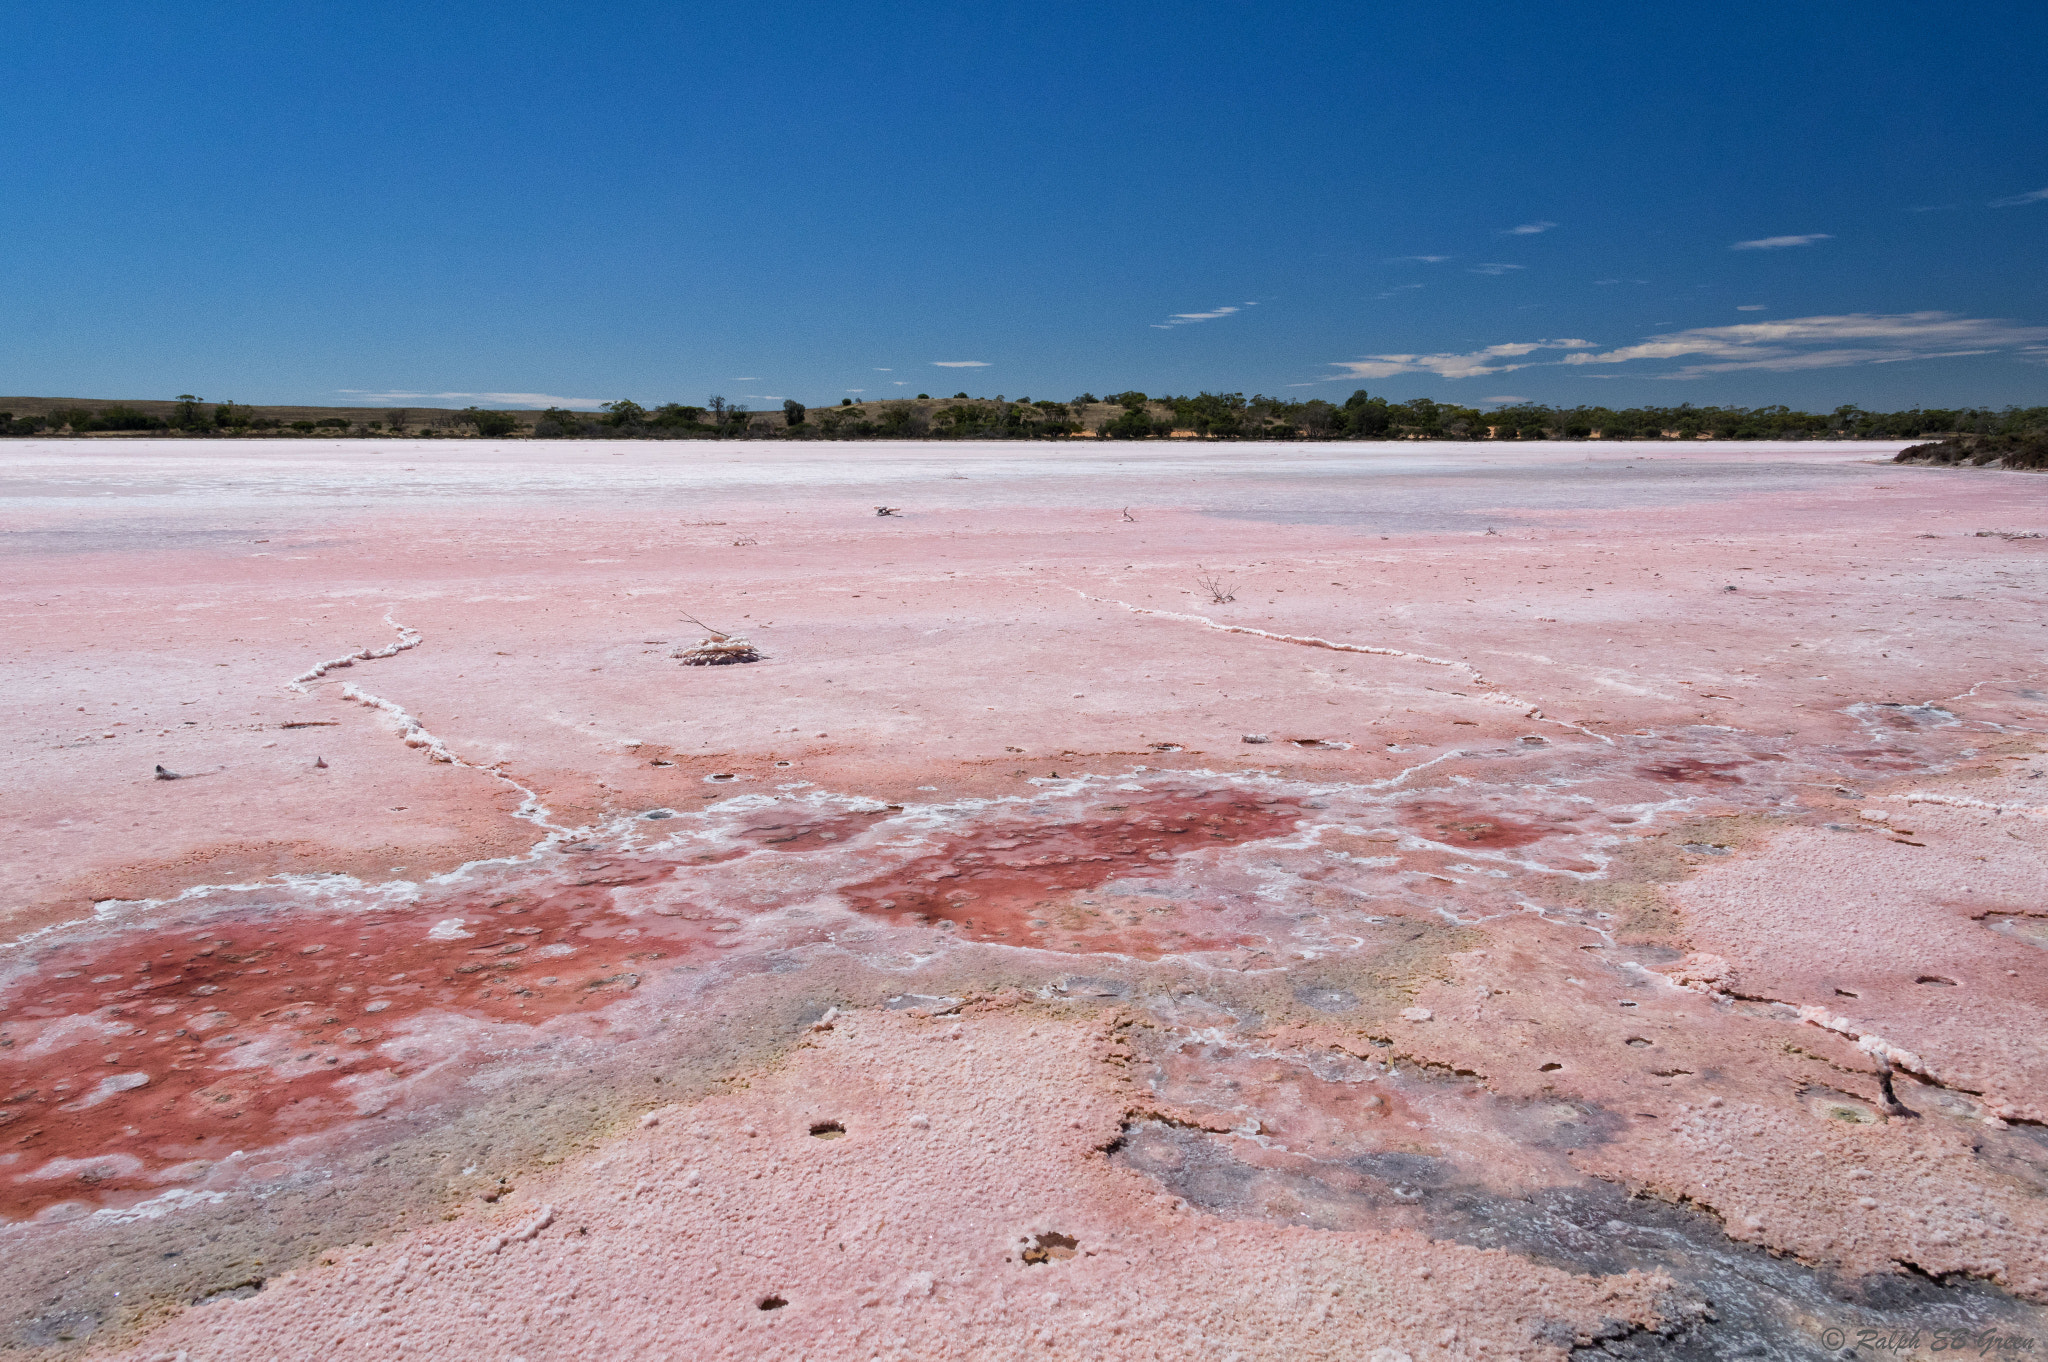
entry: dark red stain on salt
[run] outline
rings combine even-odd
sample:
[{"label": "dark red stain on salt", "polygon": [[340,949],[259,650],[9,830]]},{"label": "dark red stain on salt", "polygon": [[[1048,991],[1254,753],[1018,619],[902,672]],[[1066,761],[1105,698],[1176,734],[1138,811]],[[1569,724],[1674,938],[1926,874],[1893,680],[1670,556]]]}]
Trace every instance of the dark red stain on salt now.
[{"label": "dark red stain on salt", "polygon": [[1852,765],[1860,769],[1903,771],[1925,769],[1930,763],[1920,758],[1910,751],[1902,748],[1843,749],[1839,754],[1848,759]]},{"label": "dark red stain on salt", "polygon": [[876,820],[874,815],[861,816],[817,813],[800,809],[786,809],[770,807],[748,816],[728,833],[737,844],[708,847],[682,855],[679,861],[693,866],[730,862],[759,849],[781,852],[805,852],[831,849],[855,838]]},{"label": "dark red stain on salt", "polygon": [[1485,810],[1443,802],[1427,801],[1406,805],[1405,820],[1430,840],[1454,846],[1500,849],[1529,845],[1550,834],[1552,829],[1511,819]]},{"label": "dark red stain on salt", "polygon": [[[444,892],[400,911],[338,918],[297,909],[194,919],[48,952],[0,998],[0,1218],[22,1218],[58,1201],[127,1202],[200,1177],[218,1158],[368,1118],[378,1106],[373,1093],[407,1076],[377,1045],[426,1012],[444,1012],[487,1023],[532,1024],[569,1013],[596,1011],[628,994],[647,972],[736,941],[712,932],[731,918],[708,912],[626,919],[611,911],[610,888],[667,878],[668,864],[572,856],[561,875],[524,892]],[[468,936],[431,940],[435,923],[459,917]]]},{"label": "dark red stain on salt", "polygon": [[749,817],[736,834],[751,843],[767,849],[786,852],[813,851],[830,848],[854,838],[875,820],[872,816],[865,818],[843,815],[821,815],[800,811],[768,809]]},{"label": "dark red stain on salt", "polygon": [[1654,779],[1675,783],[1701,783],[1731,785],[1739,785],[1745,782],[1736,772],[1746,763],[1740,760],[1711,761],[1698,758],[1675,758],[1670,760],[1637,768],[1640,774]]},{"label": "dark red stain on salt", "polygon": [[1124,803],[1094,805],[1063,821],[991,820],[973,831],[946,839],[931,853],[842,892],[855,910],[899,921],[927,920],[971,940],[1070,951],[1115,953],[1149,959],[1173,952],[1226,949],[1255,939],[1214,921],[1215,903],[1196,893],[1174,896],[1144,892],[1080,898],[1110,881],[1164,881],[1178,855],[1267,838],[1291,830],[1303,811],[1291,801],[1263,799],[1237,790],[1182,790],[1131,795]]}]

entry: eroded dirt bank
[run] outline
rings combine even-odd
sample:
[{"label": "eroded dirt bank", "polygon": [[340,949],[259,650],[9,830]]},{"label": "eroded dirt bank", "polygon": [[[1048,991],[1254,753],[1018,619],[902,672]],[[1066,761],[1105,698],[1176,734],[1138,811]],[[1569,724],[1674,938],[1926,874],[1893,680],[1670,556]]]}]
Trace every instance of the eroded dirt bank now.
[{"label": "eroded dirt bank", "polygon": [[[12,1349],[173,1357],[372,1356],[1332,1356],[1831,1356],[1865,1330],[2040,1339],[2048,1285],[2048,933],[2041,539],[2048,493],[2022,474],[1883,466],[1891,448],[1631,446],[771,449],[13,444],[0,474],[11,563],[5,951],[0,964],[0,1227]],[[689,614],[750,637],[763,662],[685,668]]]}]

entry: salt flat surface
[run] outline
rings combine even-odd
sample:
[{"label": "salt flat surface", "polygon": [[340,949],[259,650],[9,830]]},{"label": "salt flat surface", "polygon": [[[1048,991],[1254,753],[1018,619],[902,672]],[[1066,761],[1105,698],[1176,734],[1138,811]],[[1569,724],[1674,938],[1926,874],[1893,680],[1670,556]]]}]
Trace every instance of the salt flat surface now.
[{"label": "salt flat surface", "polygon": [[[0,1258],[10,1347],[155,1356],[847,1356],[1558,1356],[1585,1343],[1709,1356],[1830,1354],[1829,1328],[2040,1334],[2048,1284],[2048,908],[2048,687],[2042,680],[2048,479],[1889,465],[1897,444],[823,445],[105,440],[0,443],[10,733],[0,837]],[[703,628],[744,633],[762,661],[685,667]]]},{"label": "salt flat surface", "polygon": [[[919,442],[780,444],[673,442],[418,440],[239,440],[231,442],[125,439],[118,441],[12,441],[0,453],[0,504],[26,511],[46,498],[118,498],[143,502],[372,496],[388,499],[661,496],[687,497],[754,489],[764,494],[793,490],[918,492],[963,506],[1033,494],[1090,503],[1098,488],[1156,486],[1194,492],[1188,480],[1277,485],[1307,499],[1313,486],[1420,476],[1521,480],[1538,471],[1573,486],[1572,470],[1639,463],[1643,471],[1728,482],[1889,458],[1903,442],[1743,443],[1526,442],[1509,445],[1399,442],[1294,444]],[[946,487],[962,478],[991,484],[977,490]]]}]

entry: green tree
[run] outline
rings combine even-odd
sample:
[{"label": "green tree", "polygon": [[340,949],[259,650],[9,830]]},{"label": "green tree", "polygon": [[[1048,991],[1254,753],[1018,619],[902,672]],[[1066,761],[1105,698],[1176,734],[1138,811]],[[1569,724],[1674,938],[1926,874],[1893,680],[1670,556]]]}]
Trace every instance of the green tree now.
[{"label": "green tree", "polygon": [[644,408],[628,399],[602,404],[607,416],[600,418],[604,424],[618,430],[624,431],[637,428],[644,423],[647,413]]},{"label": "green tree", "polygon": [[124,431],[135,431],[161,429],[166,425],[162,420],[125,405],[115,405],[101,410],[98,415],[90,424],[96,429]]},{"label": "green tree", "polygon": [[1148,438],[1155,434],[1154,424],[1141,406],[1127,406],[1122,414],[1103,428],[1103,436],[1115,439],[1137,439]]},{"label": "green tree", "polygon": [[1241,393],[1216,394],[1205,391],[1193,398],[1177,397],[1171,401],[1177,423],[1209,438],[1237,438],[1244,433],[1246,401]]},{"label": "green tree", "polygon": [[662,431],[679,433],[700,428],[705,413],[704,408],[673,403],[667,403],[656,408],[646,419],[649,426]]},{"label": "green tree", "polygon": [[480,436],[491,438],[504,438],[518,431],[520,423],[515,415],[509,411],[480,409],[473,406],[465,409],[454,418],[456,423],[473,427]]},{"label": "green tree", "polygon": [[1355,390],[1343,405],[1345,432],[1355,438],[1373,439],[1383,437],[1391,427],[1392,416],[1386,399],[1373,397],[1364,389]]},{"label": "green tree", "polygon": [[557,438],[579,436],[585,433],[585,418],[581,414],[555,407],[551,407],[542,412],[536,421],[533,434],[541,438]]},{"label": "green tree", "polygon": [[786,427],[793,429],[806,423],[807,408],[803,404],[792,399],[784,399],[783,406]]}]

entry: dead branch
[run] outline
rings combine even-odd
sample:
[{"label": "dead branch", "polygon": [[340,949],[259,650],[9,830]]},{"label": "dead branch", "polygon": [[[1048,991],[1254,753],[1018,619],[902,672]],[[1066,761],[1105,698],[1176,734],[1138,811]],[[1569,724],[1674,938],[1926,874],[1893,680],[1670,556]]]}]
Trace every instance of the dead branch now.
[{"label": "dead branch", "polygon": [[1226,579],[1215,573],[1202,569],[1198,564],[1198,569],[1203,573],[1196,578],[1196,585],[1201,592],[1207,595],[1212,604],[1222,604],[1234,602],[1234,579]]}]

